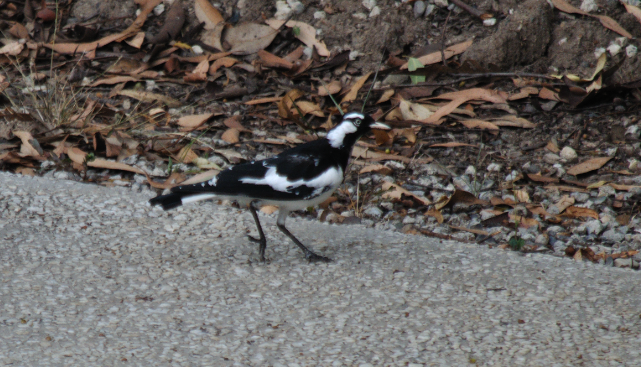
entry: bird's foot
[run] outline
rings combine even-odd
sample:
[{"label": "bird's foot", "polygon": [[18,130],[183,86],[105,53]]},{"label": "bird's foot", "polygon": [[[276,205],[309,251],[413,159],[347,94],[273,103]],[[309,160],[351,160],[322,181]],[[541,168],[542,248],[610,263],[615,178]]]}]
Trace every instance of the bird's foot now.
[{"label": "bird's foot", "polygon": [[305,253],[305,257],[310,263],[313,262],[323,262],[328,263],[334,261],[330,258],[319,255],[316,254],[310,251],[309,251]]},{"label": "bird's foot", "polygon": [[260,261],[264,263],[265,262],[267,261],[264,255],[265,255],[266,243],[266,239],[264,238],[256,238],[249,235],[247,235],[248,239],[252,242],[258,243],[259,245],[259,257]]}]

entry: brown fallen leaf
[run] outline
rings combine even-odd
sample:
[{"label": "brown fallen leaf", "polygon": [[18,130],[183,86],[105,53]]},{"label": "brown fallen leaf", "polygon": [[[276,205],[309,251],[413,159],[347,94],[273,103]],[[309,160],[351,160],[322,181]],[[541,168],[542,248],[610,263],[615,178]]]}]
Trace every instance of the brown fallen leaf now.
[{"label": "brown fallen leaf", "polygon": [[441,118],[451,113],[462,104],[471,100],[482,100],[493,103],[506,103],[507,94],[505,92],[485,89],[481,88],[474,88],[440,95],[436,98],[443,99],[448,99],[452,101],[436,111],[436,112],[426,119],[420,120],[421,122],[431,124],[438,124]]},{"label": "brown fallen leaf", "polygon": [[549,183],[556,183],[560,181],[556,178],[545,176],[533,174],[527,174],[527,177],[531,180],[536,182]]},{"label": "brown fallen leaf", "polygon": [[576,192],[587,193],[590,191],[583,188],[569,186],[563,185],[547,185],[549,186],[544,186],[545,189],[551,190],[555,190],[571,192]]},{"label": "brown fallen leaf", "polygon": [[158,189],[169,189],[182,183],[185,179],[185,175],[177,172],[173,172],[163,183],[157,182],[152,180],[150,176],[146,172],[145,175],[147,177],[147,181],[151,187]]},{"label": "brown fallen leaf", "polygon": [[433,208],[430,208],[429,210],[425,212],[425,215],[430,216],[435,218],[439,224],[442,224],[444,222],[444,218],[441,212],[440,211]]},{"label": "brown fallen leaf", "polygon": [[376,104],[378,104],[386,102],[390,100],[395,93],[395,90],[393,89],[389,89],[385,90],[379,99],[379,100],[376,101]]},{"label": "brown fallen leaf", "polygon": [[630,185],[626,185],[611,183],[608,185],[612,187],[616,190],[625,191],[629,191],[635,189],[641,189],[641,186]]},{"label": "brown fallen leaf", "polygon": [[138,168],[122,163],[110,161],[101,158],[97,158],[93,160],[88,162],[87,161],[87,166],[97,168],[109,169],[120,170],[131,172],[139,174],[144,174],[144,171]]},{"label": "brown fallen leaf", "polygon": [[24,44],[17,41],[13,41],[15,42],[10,42],[0,48],[0,54],[4,55],[15,56],[19,55],[22,51],[24,48]]},{"label": "brown fallen leaf", "polygon": [[51,49],[60,54],[68,54],[85,53],[84,58],[93,59],[95,56],[95,50],[112,42],[119,42],[137,34],[141,29],[151,11],[163,1],[161,0],[151,0],[143,3],[138,16],[130,26],[122,32],[104,37],[97,41],[86,43],[61,43],[43,44],[43,46]]},{"label": "brown fallen leaf", "polygon": [[267,67],[277,68],[292,69],[294,65],[290,62],[286,60],[264,50],[260,50],[257,54],[261,60],[263,65]]},{"label": "brown fallen leaf", "polygon": [[559,96],[558,92],[549,89],[544,87],[540,91],[538,97],[542,99],[545,99],[555,101],[563,101],[563,99]]},{"label": "brown fallen leaf", "polygon": [[204,29],[212,29],[218,24],[225,21],[220,12],[216,8],[212,6],[208,0],[195,0],[194,5],[194,12],[197,18],[200,22],[205,23]]},{"label": "brown fallen leaf", "polygon": [[401,113],[403,119],[406,120],[420,121],[424,120],[428,118],[434,114],[428,107],[422,104],[418,103],[411,102],[401,98],[398,108]]},{"label": "brown fallen leaf", "polygon": [[571,206],[575,203],[575,199],[574,198],[569,196],[570,195],[564,195],[564,196],[560,198],[558,202],[554,205],[556,206],[560,214],[561,213],[567,208]]},{"label": "brown fallen leaf", "polygon": [[193,152],[189,146],[190,145],[188,145],[184,147],[176,154],[172,155],[172,156],[175,160],[175,161],[188,164],[193,162],[196,158],[198,158],[197,154]]},{"label": "brown fallen leaf", "polygon": [[233,144],[237,143],[241,140],[239,140],[240,131],[237,129],[233,128],[229,128],[222,134],[221,139],[228,143]]},{"label": "brown fallen leaf", "polygon": [[290,28],[296,27],[299,31],[296,37],[302,42],[309,47],[315,48],[319,56],[326,57],[330,56],[330,53],[325,44],[325,43],[316,39],[316,29],[309,24],[299,21],[289,20],[285,25],[285,21],[273,18],[264,21],[270,26],[277,31],[284,25]]},{"label": "brown fallen leaf", "polygon": [[216,74],[216,73],[221,67],[225,67],[228,68],[239,62],[237,59],[230,57],[223,57],[218,59],[213,62],[209,69],[209,74],[212,75]]},{"label": "brown fallen leaf", "polygon": [[383,165],[378,164],[380,165],[368,165],[362,168],[359,172],[359,174],[363,174],[372,172],[386,176],[391,174],[393,171],[390,167]]},{"label": "brown fallen leaf", "polygon": [[294,104],[295,107],[292,110],[292,115],[295,116],[299,114],[299,110],[304,115],[310,114],[319,117],[325,117],[324,113],[323,113],[319,104],[313,102],[307,101],[299,101]]},{"label": "brown fallen leaf", "polygon": [[103,78],[95,81],[89,86],[94,87],[101,85],[110,85],[129,82],[132,81],[139,81],[139,78],[130,76],[112,76],[114,77]]},{"label": "brown fallen leaf", "polygon": [[203,60],[189,73],[188,73],[182,78],[186,82],[196,82],[205,81],[207,78],[207,74],[210,70],[209,61],[207,60]]},{"label": "brown fallen leaf", "polygon": [[142,101],[151,103],[157,101],[165,104],[171,108],[175,108],[181,106],[181,104],[179,101],[167,96],[156,93],[149,92],[145,91],[133,90],[122,90],[117,93],[118,95],[122,95]]},{"label": "brown fallen leaf", "polygon": [[36,175],[36,173],[34,169],[33,168],[23,167],[17,167],[14,173],[21,174],[24,176],[30,176],[32,177]]},{"label": "brown fallen leaf", "polygon": [[435,209],[441,210],[447,207],[452,208],[455,204],[459,203],[469,205],[485,205],[489,204],[487,201],[479,199],[469,192],[457,189],[450,197],[445,200],[435,204]]},{"label": "brown fallen leaf", "polygon": [[184,131],[190,131],[195,129],[199,127],[211,118],[215,114],[211,113],[199,115],[189,115],[178,118],[177,124],[183,128],[184,128]]},{"label": "brown fallen leaf", "polygon": [[349,91],[348,92],[343,98],[340,103],[340,104],[352,102],[352,101],[356,100],[359,91],[367,80],[371,74],[371,71],[360,78],[351,86]]},{"label": "brown fallen leaf", "polygon": [[581,163],[572,167],[567,170],[567,174],[575,176],[586,173],[591,171],[596,170],[602,167],[611,160],[612,157],[602,157],[600,158],[594,158]]},{"label": "brown fallen leaf", "polygon": [[250,132],[252,131],[248,129],[243,126],[240,122],[241,116],[239,115],[234,115],[224,120],[223,124],[227,127],[229,128],[233,128],[239,131],[240,132]]},{"label": "brown fallen leaf", "polygon": [[272,103],[280,101],[283,97],[267,97],[265,98],[260,98],[244,102],[245,105],[254,105],[268,103]]},{"label": "brown fallen leaf", "polygon": [[551,0],[551,3],[559,10],[567,13],[584,15],[599,19],[602,25],[607,28],[627,38],[633,38],[631,34],[624,29],[615,21],[611,18],[604,15],[593,15],[571,5],[564,0]]},{"label": "brown fallen leaf", "polygon": [[230,52],[236,55],[248,55],[256,53],[260,50],[262,50],[269,46],[279,32],[268,26],[254,23],[244,23],[226,30],[223,34],[223,42],[225,42],[231,46]]},{"label": "brown fallen leaf", "polygon": [[20,155],[23,157],[30,156],[37,159],[42,160],[46,159],[43,155],[44,153],[37,140],[35,140],[31,134],[26,131],[21,131],[15,130],[11,132],[17,137],[21,140],[22,144],[20,148]]},{"label": "brown fallen leaf", "polygon": [[271,205],[263,205],[260,209],[261,212],[265,214],[271,214],[275,213],[279,209],[277,206]]},{"label": "brown fallen leaf", "polygon": [[167,11],[165,19],[157,33],[148,39],[148,42],[152,44],[165,44],[177,37],[185,22],[185,14],[181,0],[174,0]]},{"label": "brown fallen leaf", "polygon": [[402,200],[403,196],[409,197],[414,199],[423,205],[427,206],[433,204],[429,200],[423,197],[416,195],[405,189],[397,185],[390,182],[385,182],[382,186],[383,194],[381,197],[384,199],[389,199]]},{"label": "brown fallen leaf", "polygon": [[321,84],[317,86],[319,96],[326,96],[331,94],[332,95],[336,94],[340,92],[342,88],[340,81],[336,80],[334,80],[327,84]]},{"label": "brown fallen leaf", "polygon": [[305,94],[302,91],[297,89],[292,89],[286,93],[280,100],[278,104],[279,116],[285,119],[290,118],[292,114],[291,109],[293,105],[294,101],[295,101],[299,98]]},{"label": "brown fallen leaf", "polygon": [[511,101],[529,97],[529,96],[534,94],[538,94],[539,92],[538,88],[532,87],[525,87],[520,89],[520,91],[516,93],[509,96],[507,99]]},{"label": "brown fallen leaf", "polygon": [[497,130],[499,130],[499,127],[493,123],[487,121],[475,119],[469,119],[467,120],[458,120],[458,122],[468,128],[475,129]]},{"label": "brown fallen leaf", "polygon": [[[633,5],[628,4],[622,1],[621,2],[624,6],[625,7],[627,12],[631,14],[641,23],[641,9]],[[18,37],[21,38],[23,37]]]},{"label": "brown fallen leaf", "polygon": [[599,216],[597,212],[591,209],[587,208],[572,206],[568,206],[563,214],[565,216],[574,218],[583,217],[590,217],[598,220]]},{"label": "brown fallen leaf", "polygon": [[[378,152],[366,149],[359,146],[355,146],[352,151],[352,157],[356,158],[360,158],[368,161],[372,161],[393,160],[408,163],[412,161],[412,159],[408,157],[398,155],[383,153]],[[425,159],[415,160],[418,163],[429,163],[432,159],[430,158]]]},{"label": "brown fallen leaf", "polygon": [[447,143],[443,143],[433,144],[428,147],[442,147],[446,148],[463,147],[479,147],[476,145],[464,143],[454,142],[449,142]]},{"label": "brown fallen leaf", "polygon": [[530,128],[534,128],[538,125],[532,123],[526,119],[512,115],[507,115],[499,118],[492,119],[492,123],[497,126],[512,127]]},{"label": "brown fallen leaf", "polygon": [[[447,47],[443,52],[445,56],[445,59],[449,59],[451,57],[462,53],[466,50],[473,44],[473,40],[469,40],[464,42]],[[417,58],[424,66],[437,63],[442,61],[442,56],[443,54],[439,51],[437,51]],[[402,70],[408,69],[408,64],[407,62],[400,67],[401,71]]]}]

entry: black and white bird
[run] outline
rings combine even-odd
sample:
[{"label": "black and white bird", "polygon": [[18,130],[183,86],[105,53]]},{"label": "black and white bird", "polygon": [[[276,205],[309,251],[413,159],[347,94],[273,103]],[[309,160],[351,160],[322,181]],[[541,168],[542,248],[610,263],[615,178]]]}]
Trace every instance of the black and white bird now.
[{"label": "black and white bird", "polygon": [[315,206],[327,200],[343,181],[354,144],[361,137],[372,129],[391,129],[387,125],[377,122],[371,116],[353,111],[344,115],[340,123],[328,132],[327,136],[284,151],[276,156],[263,160],[236,165],[222,171],[215,177],[205,182],[174,187],[169,194],[155,197],[150,200],[151,205],[160,205],[167,210],[192,202],[213,198],[234,200],[243,206],[248,206],[256,224],[259,238],[247,236],[253,241],[258,243],[260,260],[265,262],[266,239],[256,211],[258,205],[266,204],[280,207],[276,226],[286,235],[303,251],[307,260],[327,262],[331,259],[316,254],[303,245],[285,226],[286,218],[291,211]]}]

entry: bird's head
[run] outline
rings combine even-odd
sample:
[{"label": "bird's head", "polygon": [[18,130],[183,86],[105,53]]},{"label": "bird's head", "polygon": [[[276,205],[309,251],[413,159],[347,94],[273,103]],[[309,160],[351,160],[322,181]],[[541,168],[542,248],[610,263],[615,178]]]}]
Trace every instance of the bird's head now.
[{"label": "bird's head", "polygon": [[373,129],[390,130],[389,126],[379,122],[377,122],[370,116],[366,114],[355,112],[351,112],[343,115],[341,122],[328,133],[327,136],[331,146],[335,148],[350,147],[362,136]]}]

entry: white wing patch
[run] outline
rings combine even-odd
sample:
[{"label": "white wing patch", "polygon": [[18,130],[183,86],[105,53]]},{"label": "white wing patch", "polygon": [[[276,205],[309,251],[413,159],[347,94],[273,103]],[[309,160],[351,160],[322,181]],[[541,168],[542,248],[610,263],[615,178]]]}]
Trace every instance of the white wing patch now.
[{"label": "white wing patch", "polygon": [[181,198],[181,203],[184,205],[190,203],[208,199],[212,198],[217,196],[213,194],[197,194],[199,195],[194,195],[188,196]]},{"label": "white wing patch", "polygon": [[207,182],[208,185],[211,186],[216,186],[217,180],[217,176],[214,177]]},{"label": "white wing patch", "polygon": [[295,192],[296,188],[303,186],[315,188],[313,193],[308,197],[316,197],[329,189],[333,190],[341,184],[343,179],[343,173],[341,167],[332,167],[321,174],[310,180],[301,179],[294,181],[288,180],[286,176],[280,175],[277,172],[276,167],[270,167],[263,178],[241,178],[240,181],[247,184],[266,185],[277,191],[286,192]]}]

